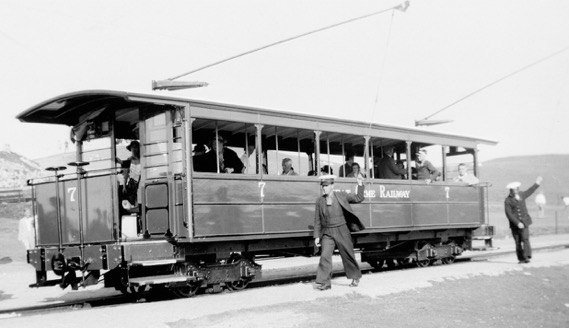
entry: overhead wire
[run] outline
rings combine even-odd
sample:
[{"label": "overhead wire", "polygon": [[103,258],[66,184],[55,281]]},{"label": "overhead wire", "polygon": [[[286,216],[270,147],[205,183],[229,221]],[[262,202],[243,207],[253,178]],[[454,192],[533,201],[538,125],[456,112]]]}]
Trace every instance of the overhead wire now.
[{"label": "overhead wire", "polygon": [[229,61],[253,53],[278,45],[298,39],[302,37],[317,33],[326,30],[370,17],[387,12],[391,10],[398,10],[405,11],[409,6],[409,1],[405,1],[405,2],[392,7],[357,17],[344,21],[323,27],[275,42],[238,54],[229,57],[195,69],[167,79],[170,80],[174,80],[194,73]]},{"label": "overhead wire", "polygon": [[484,86],[473,91],[446,106],[432,114],[422,119],[423,120],[427,120],[434,116],[451,107],[482,91],[496,84],[513,76],[526,70],[543,62],[564,52],[569,50],[569,45],[559,50],[554,52],[533,62],[518,69]]}]

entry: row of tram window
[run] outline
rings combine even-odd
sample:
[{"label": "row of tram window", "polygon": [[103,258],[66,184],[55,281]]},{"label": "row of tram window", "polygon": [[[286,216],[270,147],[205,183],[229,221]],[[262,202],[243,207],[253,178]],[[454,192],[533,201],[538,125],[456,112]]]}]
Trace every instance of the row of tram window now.
[{"label": "row of tram window", "polygon": [[[264,125],[205,119],[195,119],[192,124],[192,148],[194,173],[262,174],[272,176],[316,176],[326,174],[333,174],[340,178],[348,178],[356,175],[351,171],[358,170],[368,179],[418,180],[420,175],[417,171],[418,151],[426,153],[427,159],[436,169],[432,176],[432,181],[452,181],[458,174],[458,164],[466,164],[471,174],[476,174],[475,150],[448,146],[351,134],[312,130],[274,125]],[[402,174],[386,176],[382,167],[387,162],[383,160],[389,153]],[[224,151],[215,152],[217,146]]]},{"label": "row of tram window", "polygon": [[[200,118],[191,118],[191,130],[187,135],[182,127],[183,111],[179,110],[136,111],[140,117],[132,118],[132,111],[117,112],[115,119],[96,125],[96,137],[84,136],[80,151],[82,160],[91,163],[85,169],[95,174],[117,166],[114,158],[127,159],[131,153],[125,148],[132,140],[140,140],[143,177],[147,179],[163,178],[169,174],[184,174],[184,144],[192,151],[192,162],[185,165],[196,174],[206,173],[281,176],[316,176],[324,174],[333,174],[340,178],[349,178],[353,168],[358,168],[367,179],[417,180],[418,153],[421,149],[426,152],[428,161],[436,168],[437,173],[431,180],[451,182],[458,174],[458,164],[465,164],[470,174],[477,175],[476,150],[467,148],[372,136],[306,129],[279,125],[257,124]],[[403,174],[387,177],[382,175],[381,165],[389,153]],[[293,170],[295,174],[286,174],[283,161]],[[214,151],[217,145],[225,150],[220,154]],[[110,133],[112,121],[114,125],[114,134]],[[83,133],[90,134],[90,127]],[[192,141],[184,142],[185,137]]]}]

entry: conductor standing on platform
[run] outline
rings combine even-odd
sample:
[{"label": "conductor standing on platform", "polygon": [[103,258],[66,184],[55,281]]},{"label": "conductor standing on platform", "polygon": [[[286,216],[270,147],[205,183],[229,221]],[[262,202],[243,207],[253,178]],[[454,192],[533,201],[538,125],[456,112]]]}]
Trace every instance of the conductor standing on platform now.
[{"label": "conductor standing on platform", "polygon": [[516,252],[519,263],[529,263],[532,255],[530,242],[529,239],[529,227],[532,223],[532,219],[529,214],[526,205],[525,200],[533,194],[542,182],[542,178],[540,175],[534,184],[526,191],[520,191],[519,188],[521,184],[518,182],[513,182],[507,185],[507,189],[509,189],[509,194],[505,201],[505,212],[507,217],[510,222],[510,226],[516,247]]},{"label": "conductor standing on platform", "polygon": [[333,250],[337,247],[340,253],[346,275],[348,279],[353,279],[349,287],[357,287],[362,274],[356,260],[350,232],[355,232],[365,229],[364,225],[360,221],[353,211],[349,203],[358,203],[364,201],[364,192],[363,177],[360,172],[357,178],[357,190],[356,194],[343,192],[333,191],[335,175],[324,175],[320,177],[321,189],[323,194],[316,202],[316,206],[314,228],[314,233],[315,245],[321,247],[321,256],[317,272],[316,282],[318,290],[326,290],[331,288],[331,279],[333,266],[332,261]]}]

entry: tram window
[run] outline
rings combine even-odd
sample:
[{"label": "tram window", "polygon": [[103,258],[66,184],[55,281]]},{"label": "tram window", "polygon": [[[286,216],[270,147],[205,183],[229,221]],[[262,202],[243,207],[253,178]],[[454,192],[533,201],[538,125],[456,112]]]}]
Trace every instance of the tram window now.
[{"label": "tram window", "polygon": [[[263,162],[267,169],[267,174],[272,175],[292,175],[307,176],[309,172],[313,171],[314,131],[287,127],[265,126],[261,131],[263,143]],[[282,165],[284,159],[290,159],[292,163],[293,173],[285,172]]]},{"label": "tram window", "polygon": [[[443,147],[439,145],[427,145],[415,144],[414,150],[412,155],[414,159],[414,179],[421,180],[429,179],[434,182],[435,181],[441,181],[445,180],[443,176]],[[427,161],[433,166],[436,171],[431,172],[430,175],[428,172],[420,168],[424,167]],[[425,154],[423,162],[419,162],[419,156],[418,154],[421,150]]]},{"label": "tram window", "polygon": [[[193,150],[203,148],[206,152],[198,151],[193,153],[193,167],[195,172],[223,172],[256,174],[258,170],[256,167],[256,158],[255,145],[256,128],[254,124],[249,124],[237,122],[202,119],[195,119],[192,124],[192,143]],[[213,146],[212,142],[216,137],[223,143],[219,144],[225,149],[223,159],[213,152]]]},{"label": "tram window", "polygon": [[92,175],[107,173],[105,171],[114,167],[113,162],[111,159],[111,137],[105,137],[103,138],[83,140],[82,146],[81,157],[83,161],[89,162],[89,165],[84,167],[84,170],[88,171]]},{"label": "tram window", "polygon": [[[403,180],[408,179],[408,175],[407,146],[407,142],[400,140],[385,139],[379,138],[370,138],[370,174],[372,178],[377,179]],[[393,160],[387,159],[389,155]]]},{"label": "tram window", "polygon": [[358,164],[361,173],[367,177],[364,153],[365,149],[365,140],[363,136],[359,135],[345,135],[337,133],[325,132],[320,134],[320,174],[327,174],[331,173],[339,177],[352,177],[352,168],[354,163]]},{"label": "tram window", "polygon": [[[149,111],[148,116],[143,122],[145,136],[142,154],[143,154],[146,176],[147,179],[165,177],[170,173],[174,174],[183,172],[182,137],[183,132],[180,125],[176,123],[177,112],[171,111],[167,108],[162,107],[153,112]],[[171,141],[171,153],[168,152],[168,146]]]},{"label": "tram window", "polygon": [[479,170],[475,166],[474,156],[475,152],[474,149],[459,147],[447,147],[447,151],[446,156],[447,159],[446,164],[446,171],[447,181],[453,181],[459,175],[458,170],[459,163],[466,165],[467,170],[468,174],[476,176]]}]

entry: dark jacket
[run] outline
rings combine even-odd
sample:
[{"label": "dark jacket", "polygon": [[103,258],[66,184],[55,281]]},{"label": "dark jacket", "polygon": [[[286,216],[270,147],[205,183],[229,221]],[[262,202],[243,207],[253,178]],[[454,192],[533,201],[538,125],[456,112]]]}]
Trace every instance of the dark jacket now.
[{"label": "dark jacket", "polygon": [[381,159],[379,163],[378,176],[375,178],[386,179],[402,179],[402,175],[407,174],[407,171],[397,166],[395,161],[392,157],[386,156]]},{"label": "dark jacket", "polygon": [[510,229],[518,229],[517,225],[520,221],[527,227],[532,224],[532,219],[528,212],[526,205],[525,200],[532,195],[539,186],[538,184],[533,184],[528,190],[519,192],[520,200],[517,200],[513,194],[510,194],[505,200],[505,213],[507,217],[510,222]]},{"label": "dark jacket", "polygon": [[421,163],[417,163],[417,179],[420,180],[424,180],[429,179],[433,181],[434,181],[438,178],[440,174],[432,164],[428,161],[425,161]]},{"label": "dark jacket", "polygon": [[[356,232],[365,229],[365,227],[353,211],[349,203],[361,203],[364,199],[364,192],[365,188],[363,185],[357,187],[357,194],[350,194],[343,192],[334,192],[333,194],[342,208],[348,229],[352,232]],[[326,200],[324,196],[322,196],[317,199],[316,204],[314,227],[314,237],[322,238],[322,218],[327,215],[326,206]]]},{"label": "dark jacket", "polygon": [[[201,172],[217,172],[217,156],[215,151],[211,150],[205,154],[198,156],[194,156],[194,170]],[[234,151],[228,148],[223,149],[224,164],[225,168],[233,168],[233,173],[242,173],[244,166],[240,159]]]}]

